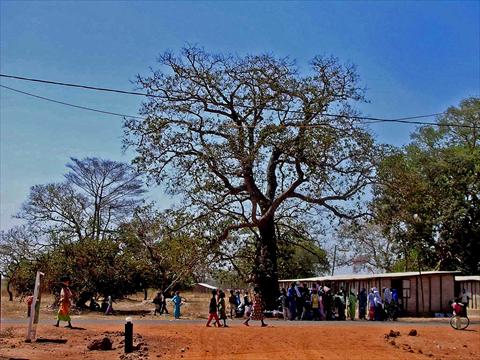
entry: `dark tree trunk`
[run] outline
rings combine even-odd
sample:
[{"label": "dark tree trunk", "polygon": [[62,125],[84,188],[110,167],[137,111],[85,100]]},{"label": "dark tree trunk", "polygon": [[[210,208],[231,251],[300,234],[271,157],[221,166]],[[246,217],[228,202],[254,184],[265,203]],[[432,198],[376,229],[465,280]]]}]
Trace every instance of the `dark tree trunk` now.
[{"label": "dark tree trunk", "polygon": [[9,295],[9,301],[13,301],[13,293],[10,288],[11,284],[11,277],[8,278],[7,287],[7,291]]},{"label": "dark tree trunk", "polygon": [[144,289],[144,300],[146,301],[148,298],[148,294],[146,286]]},{"label": "dark tree trunk", "polygon": [[260,240],[256,257],[256,261],[254,273],[254,278],[255,286],[259,286],[264,300],[265,304],[267,310],[274,310],[277,306],[276,301],[278,297],[279,290],[278,285],[277,249],[277,242],[273,217],[259,226]]}]

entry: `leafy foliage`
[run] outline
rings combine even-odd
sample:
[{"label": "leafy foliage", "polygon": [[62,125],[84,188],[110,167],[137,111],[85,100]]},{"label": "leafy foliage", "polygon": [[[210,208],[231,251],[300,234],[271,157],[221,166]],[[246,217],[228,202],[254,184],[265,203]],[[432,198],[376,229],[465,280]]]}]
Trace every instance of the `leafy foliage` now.
[{"label": "leafy foliage", "polygon": [[[480,250],[480,200],[480,150],[478,146],[480,123],[480,98],[470,98],[461,102],[459,108],[449,108],[445,116],[439,119],[440,127],[429,126],[420,128],[412,137],[414,141],[404,148],[394,152],[382,162],[379,172],[379,182],[375,189],[374,208],[377,222],[381,225],[386,236],[392,236],[400,247],[414,249],[422,266],[430,269],[453,270],[461,270],[467,273],[478,273],[480,269],[478,254]],[[463,127],[447,126],[454,123]]]}]

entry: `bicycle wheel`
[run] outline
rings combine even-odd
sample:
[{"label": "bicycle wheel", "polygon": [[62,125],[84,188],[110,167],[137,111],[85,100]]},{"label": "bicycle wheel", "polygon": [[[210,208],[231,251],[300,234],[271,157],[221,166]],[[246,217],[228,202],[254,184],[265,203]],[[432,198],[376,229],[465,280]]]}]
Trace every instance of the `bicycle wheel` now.
[{"label": "bicycle wheel", "polygon": [[469,319],[468,317],[454,316],[450,319],[450,324],[452,327],[453,328],[457,330],[462,330],[467,328],[469,324]]}]

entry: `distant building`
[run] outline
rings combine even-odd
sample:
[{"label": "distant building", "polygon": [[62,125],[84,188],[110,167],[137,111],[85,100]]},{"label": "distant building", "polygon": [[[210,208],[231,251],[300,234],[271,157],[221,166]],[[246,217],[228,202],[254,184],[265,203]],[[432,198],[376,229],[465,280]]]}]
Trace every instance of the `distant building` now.
[{"label": "distant building", "polygon": [[211,293],[212,290],[216,290],[217,288],[214,286],[204,283],[197,283],[193,286],[192,291],[192,292],[199,293]]},{"label": "distant building", "polygon": [[309,287],[318,283],[324,286],[330,287],[334,291],[338,291],[341,287],[348,293],[352,288],[356,294],[363,288],[369,290],[373,287],[377,287],[381,292],[383,287],[396,288],[399,295],[399,302],[402,310],[402,314],[408,316],[432,316],[436,313],[449,313],[451,310],[449,302],[456,296],[455,281],[456,276],[461,273],[457,271],[423,271],[421,272],[387,273],[379,274],[363,274],[339,275],[297,279],[291,279],[279,280],[280,287],[287,288],[291,282],[297,282],[306,283]]},{"label": "distant building", "polygon": [[459,296],[463,288],[468,293],[470,298],[468,308],[469,306],[469,310],[473,310],[474,313],[479,314],[480,312],[480,275],[474,276],[455,276],[455,295]]}]

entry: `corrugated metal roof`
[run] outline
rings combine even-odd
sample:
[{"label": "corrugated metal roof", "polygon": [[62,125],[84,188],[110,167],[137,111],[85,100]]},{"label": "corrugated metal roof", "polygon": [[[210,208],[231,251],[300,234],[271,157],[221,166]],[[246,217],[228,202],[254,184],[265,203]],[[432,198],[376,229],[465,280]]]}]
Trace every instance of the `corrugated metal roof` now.
[{"label": "corrugated metal roof", "polygon": [[197,285],[199,285],[203,287],[205,287],[209,289],[217,289],[217,288],[211,285],[204,283],[197,283]]},{"label": "corrugated metal roof", "polygon": [[480,275],[471,275],[469,276],[455,276],[455,281],[480,281]]},{"label": "corrugated metal roof", "polygon": [[[418,276],[420,272],[416,271],[417,272],[404,272],[392,273],[370,274],[352,274],[340,275],[317,277],[308,278],[290,279],[284,279],[278,281],[280,282],[293,282],[298,281],[302,282],[307,281],[335,281],[358,280],[380,278],[390,278],[405,277]],[[422,271],[421,274],[424,275],[457,274],[461,271]]]}]

